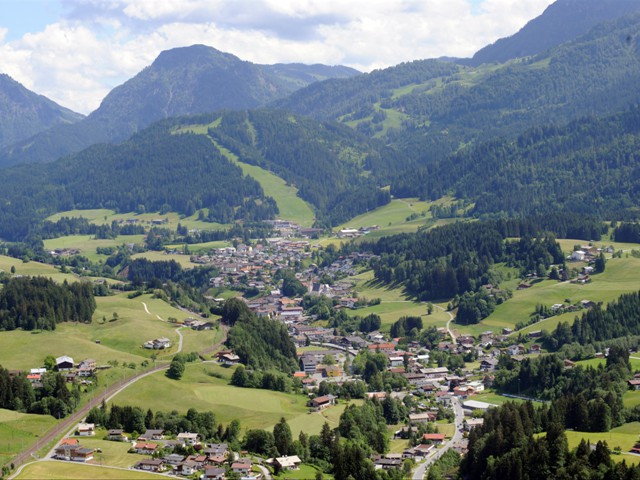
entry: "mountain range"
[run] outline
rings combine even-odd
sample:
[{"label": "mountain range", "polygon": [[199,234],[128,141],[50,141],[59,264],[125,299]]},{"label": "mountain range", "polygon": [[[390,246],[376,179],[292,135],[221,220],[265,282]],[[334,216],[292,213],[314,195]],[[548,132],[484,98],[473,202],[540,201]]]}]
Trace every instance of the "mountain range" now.
[{"label": "mountain range", "polygon": [[[0,219],[0,236],[17,239],[33,230],[32,220],[21,223],[22,216],[42,218],[55,210],[78,208],[113,208],[117,210],[172,210],[188,216],[201,209],[210,221],[225,222],[272,218],[278,207],[257,185],[241,178],[236,161],[267,169],[298,189],[298,194],[313,207],[319,226],[336,225],[390,201],[391,195],[434,199],[449,194],[473,204],[472,215],[518,215],[567,209],[609,217],[634,218],[639,203],[635,149],[640,135],[636,105],[640,104],[640,8],[629,0],[558,0],[518,33],[479,51],[472,59],[418,60],[362,75],[346,67],[307,66],[299,64],[260,66],[201,45],[165,51],[151,65],[109,94],[98,109],[82,120],[77,116],[2,150],[0,165],[25,164],[0,171],[0,181],[9,186],[0,196],[0,202],[7,206]],[[175,157],[205,180],[197,193],[188,168],[172,168],[158,147],[177,152],[177,135],[184,151]],[[125,171],[144,183],[113,189]],[[172,191],[191,181],[182,194],[161,195],[153,191],[153,184]],[[52,161],[70,155],[36,171],[29,163]],[[220,184],[222,180],[244,194],[239,196]]]},{"label": "mountain range", "polygon": [[0,165],[6,165],[51,161],[97,143],[124,141],[132,134],[158,120],[176,116],[209,112],[222,109],[247,109],[261,107],[276,99],[286,96],[301,87],[326,78],[342,78],[358,75],[357,71],[348,67],[294,64],[260,65],[241,60],[233,55],[202,45],[195,45],[162,52],[153,63],[128,81],[112,90],[104,99],[99,108],[82,120],[72,124],[59,124],[12,145],[0,153]]}]

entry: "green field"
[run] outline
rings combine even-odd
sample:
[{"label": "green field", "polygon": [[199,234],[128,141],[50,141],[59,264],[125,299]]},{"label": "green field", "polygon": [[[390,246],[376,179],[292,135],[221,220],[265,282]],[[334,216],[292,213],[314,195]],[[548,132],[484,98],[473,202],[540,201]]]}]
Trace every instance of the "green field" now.
[{"label": "green field", "polygon": [[44,240],[45,249],[50,251],[65,248],[71,248],[80,250],[81,254],[90,260],[95,262],[101,259],[106,260],[107,256],[98,254],[95,250],[99,247],[103,248],[108,247],[117,247],[122,245],[131,243],[141,245],[144,243],[144,235],[140,235],[120,236],[114,239],[96,239],[91,235],[72,235],[53,239]]},{"label": "green field", "polygon": [[55,425],[56,421],[52,416],[44,415],[26,414],[8,410],[0,409],[0,466],[8,462],[17,454],[36,442],[38,438]]},{"label": "green field", "polygon": [[133,470],[101,466],[58,461],[43,461],[28,464],[16,478],[22,480],[92,480],[96,479],[111,480],[157,480],[160,476],[156,474]]},{"label": "green field", "polygon": [[445,326],[450,317],[440,309],[435,309],[431,315],[427,315],[427,307],[426,303],[417,302],[407,299],[401,288],[390,288],[372,283],[373,277],[373,271],[366,271],[349,279],[355,281],[355,288],[359,298],[366,298],[370,300],[377,298],[382,300],[379,305],[346,311],[351,316],[357,315],[363,317],[372,313],[378,314],[382,321],[381,331],[389,331],[390,326],[402,316],[421,316],[425,327],[432,325],[439,327]]},{"label": "green field", "polygon": [[[188,247],[189,251],[193,254],[205,253],[212,249],[221,248],[227,247],[232,245],[232,243],[228,241],[223,240],[221,241],[216,241],[201,243],[193,244],[189,244]],[[169,249],[174,249],[181,250],[184,246],[184,244],[176,244],[172,245],[167,245],[166,248]]]},{"label": "green field", "polygon": [[625,392],[623,397],[623,401],[624,407],[629,408],[633,408],[640,405],[640,390],[633,390]]},{"label": "green field", "polygon": [[[513,297],[501,305],[497,306],[493,314],[476,325],[464,326],[456,325],[456,330],[466,333],[476,334],[488,330],[497,331],[504,327],[513,328],[518,321],[527,321],[538,303],[550,306],[556,303],[563,303],[566,299],[570,299],[572,303],[586,299],[596,302],[602,302],[607,303],[617,298],[623,293],[637,291],[640,284],[640,259],[629,257],[630,258],[612,259],[607,260],[605,272],[592,276],[593,281],[585,285],[574,284],[549,280],[542,281],[525,290],[513,290]],[[567,321],[571,323],[580,312],[574,312],[552,317],[525,328],[523,333],[544,329],[551,332],[560,321]]]},{"label": "green field", "polygon": [[97,429],[95,437],[82,438],[80,441],[81,445],[87,448],[99,449],[103,452],[94,452],[94,460],[91,462],[99,465],[121,467],[127,468],[132,466],[143,457],[135,454],[127,453],[131,447],[131,443],[127,442],[118,442],[105,440],[106,433],[106,429]]},{"label": "green field", "polygon": [[[133,259],[144,258],[151,261],[163,261],[167,262],[172,260],[180,264],[182,268],[187,269],[194,268],[199,265],[195,264],[190,261],[190,255],[176,254],[168,254],[164,252],[156,251],[147,251],[142,253],[132,255],[131,258]],[[182,246],[177,248],[181,250]]]},{"label": "green field", "polygon": [[623,455],[613,455],[612,458],[617,461],[626,460],[627,463],[632,463],[636,464],[640,462],[640,457],[632,455],[624,455],[624,452],[628,452],[640,439],[640,422],[632,422],[613,429],[609,432],[602,433],[586,432],[566,431],[570,451],[576,448],[582,439],[588,440],[592,445],[600,441],[606,441],[610,450],[618,446],[622,449]]},{"label": "green field", "polygon": [[226,157],[241,168],[244,174],[254,178],[261,186],[266,196],[270,196],[275,200],[279,210],[278,218],[292,221],[303,227],[311,227],[315,221],[315,215],[311,206],[305,201],[298,196],[298,191],[295,187],[288,184],[285,180],[270,172],[260,167],[241,162],[235,154],[214,142],[219,151]]},{"label": "green field", "polygon": [[[147,409],[166,411],[177,410],[184,414],[188,408],[194,408],[200,411],[212,410],[218,422],[227,423],[234,419],[239,419],[243,430],[257,428],[269,429],[283,417],[287,419],[295,439],[301,430],[311,434],[319,433],[323,423],[328,420],[331,426],[337,426],[337,421],[344,408],[344,404],[333,407],[321,413],[308,413],[305,396],[257,389],[246,389],[230,386],[227,382],[234,370],[221,367],[214,363],[188,364],[183,378],[178,381],[169,379],[162,373],[154,374],[140,380],[136,384],[117,395],[111,402],[120,405],[132,405]],[[221,375],[226,378],[217,378],[210,374]]]},{"label": "green field", "polygon": [[65,280],[69,282],[75,281],[79,278],[72,274],[65,274],[61,273],[54,266],[32,261],[26,262],[26,263],[19,259],[0,255],[0,271],[10,272],[12,266],[15,267],[15,275],[32,276],[43,276],[54,280],[61,283]]},{"label": "green field", "polygon": [[[315,467],[316,466],[310,465],[302,464],[298,470],[292,470],[286,471],[279,475],[273,478],[280,479],[284,479],[309,480],[314,479],[316,475],[320,470]],[[323,478],[327,480],[333,478],[331,475],[325,474],[323,472]]]}]

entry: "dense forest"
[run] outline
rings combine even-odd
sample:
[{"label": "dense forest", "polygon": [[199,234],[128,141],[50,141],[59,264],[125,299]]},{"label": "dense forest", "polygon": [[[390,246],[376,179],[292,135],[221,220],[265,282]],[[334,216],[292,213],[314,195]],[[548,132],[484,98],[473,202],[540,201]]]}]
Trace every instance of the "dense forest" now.
[{"label": "dense forest", "polygon": [[278,321],[267,319],[259,319],[246,305],[241,299],[229,299],[223,307],[221,321],[230,327],[228,334],[227,346],[235,352],[240,358],[241,363],[252,369],[267,371],[273,369],[281,372],[292,373],[298,369],[296,349],[289,336],[285,325]]},{"label": "dense forest", "polygon": [[26,330],[42,329],[55,330],[57,324],[61,322],[77,322],[90,323],[96,307],[96,303],[93,294],[93,284],[86,282],[79,282],[58,284],[49,279],[42,277],[20,277],[16,278],[3,278],[0,293],[0,330],[12,330],[19,328]]},{"label": "dense forest", "polygon": [[525,236],[517,241],[505,241],[505,234],[510,228],[499,230],[496,222],[473,222],[469,223],[457,223],[413,234],[404,234],[383,238],[374,243],[363,242],[358,248],[371,251],[381,257],[372,264],[376,280],[385,284],[399,284],[404,286],[409,293],[423,300],[449,298],[469,292],[477,291],[483,284],[498,284],[500,280],[490,268],[496,263],[503,262],[520,269],[522,274],[533,273],[548,269],[551,264],[563,264],[565,258],[553,235],[545,234],[535,238]]}]

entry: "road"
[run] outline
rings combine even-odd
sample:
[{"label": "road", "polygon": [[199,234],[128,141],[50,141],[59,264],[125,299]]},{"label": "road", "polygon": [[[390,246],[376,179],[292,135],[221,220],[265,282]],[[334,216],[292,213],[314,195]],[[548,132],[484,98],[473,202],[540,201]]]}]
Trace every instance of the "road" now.
[{"label": "road", "polygon": [[[156,366],[126,379],[121,380],[111,385],[100,395],[90,400],[89,402],[57,424],[50,430],[40,437],[36,443],[19,454],[11,462],[17,467],[23,464],[32,457],[37,458],[36,455],[40,449],[57,438],[72,430],[76,424],[83,420],[91,409],[100,405],[104,401],[108,401],[123,390],[143,378],[157,372],[168,369],[169,364],[165,364]],[[217,349],[226,341],[228,328],[221,326],[223,333],[223,338],[200,354],[207,354]]]},{"label": "road", "polygon": [[412,479],[415,480],[423,480],[428,469],[435,461],[442,457],[442,455],[456,444],[462,440],[463,436],[462,432],[464,417],[463,410],[458,398],[454,397],[452,400],[452,405],[455,415],[455,428],[453,437],[445,444],[443,446],[427,456],[426,460],[421,463],[414,472]]},{"label": "road", "polygon": [[435,308],[437,308],[448,314],[449,318],[448,322],[447,320],[446,328],[451,338],[453,344],[457,343],[456,342],[456,337],[453,331],[450,326],[451,322],[453,322],[454,319],[453,314],[442,307],[435,304]]}]

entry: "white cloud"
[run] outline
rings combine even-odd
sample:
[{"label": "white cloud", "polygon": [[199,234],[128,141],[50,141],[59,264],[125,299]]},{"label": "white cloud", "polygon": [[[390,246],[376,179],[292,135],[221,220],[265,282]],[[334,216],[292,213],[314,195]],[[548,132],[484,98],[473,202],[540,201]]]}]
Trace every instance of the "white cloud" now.
[{"label": "white cloud", "polygon": [[444,56],[469,56],[483,46],[501,37],[514,33],[530,19],[540,14],[553,0],[486,0],[474,10],[469,0],[175,0],[164,2],[153,0],[63,0],[67,9],[65,17],[41,31],[27,34],[17,41],[5,42],[6,28],[0,27],[0,56],[3,60],[2,70],[31,89],[75,110],[87,113],[96,108],[108,91],[150,64],[161,50],[198,43],[205,44],[257,63],[291,62],[345,64],[366,71],[416,59]]}]

